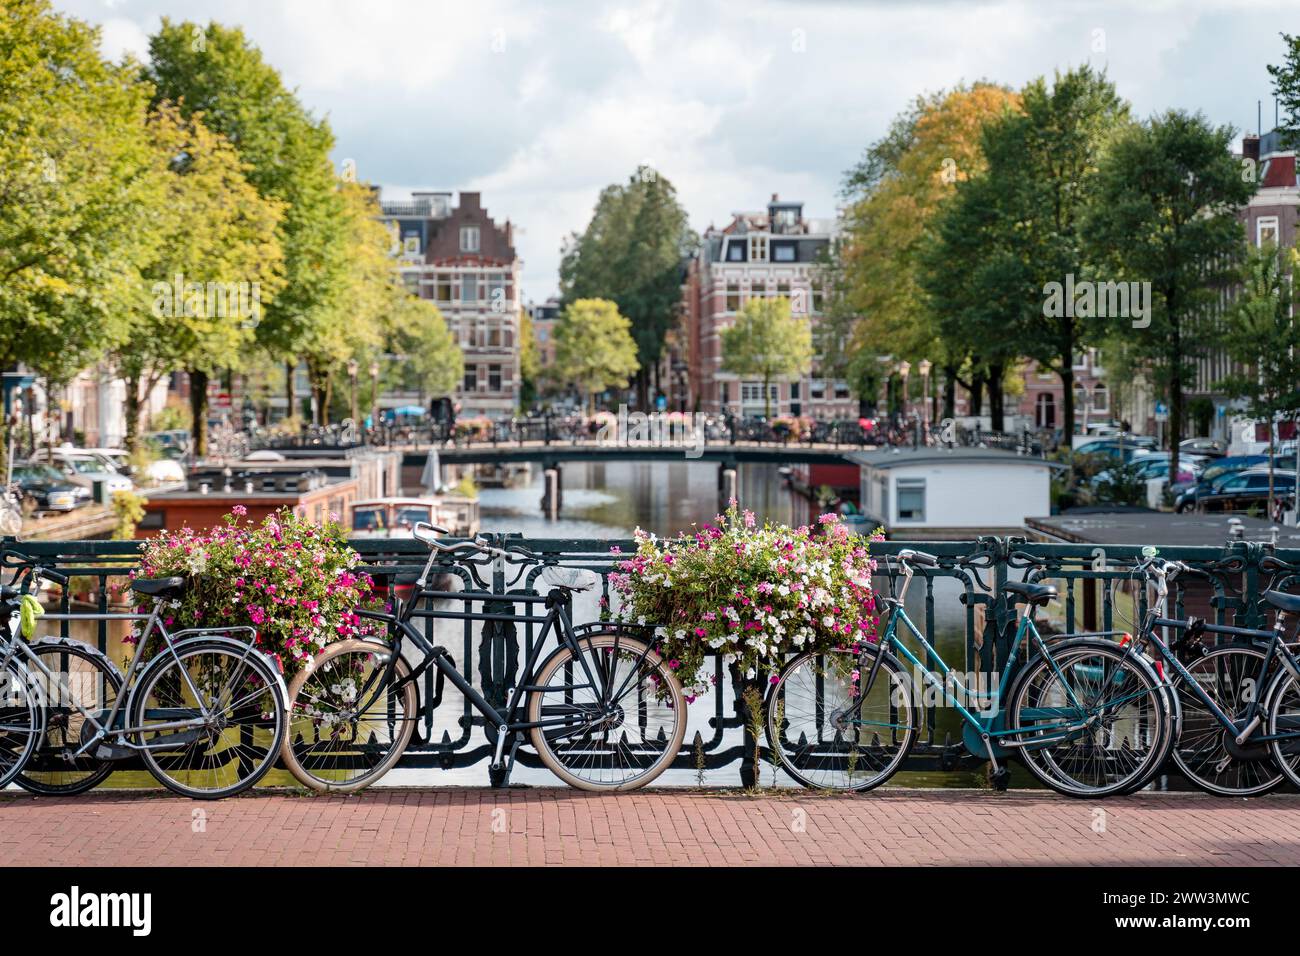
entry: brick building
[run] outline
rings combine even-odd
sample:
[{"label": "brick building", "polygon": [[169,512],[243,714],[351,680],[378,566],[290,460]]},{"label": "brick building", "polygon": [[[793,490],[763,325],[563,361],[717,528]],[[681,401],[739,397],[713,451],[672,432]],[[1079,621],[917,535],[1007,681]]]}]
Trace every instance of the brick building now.
[{"label": "brick building", "polygon": [[[782,201],[774,194],[764,213],[734,213],[731,223],[721,229],[707,229],[699,253],[688,262],[683,287],[681,345],[692,404],[701,412],[717,414],[727,411],[743,417],[762,416],[765,406],[762,384],[722,371],[721,335],[750,298],[784,296],[791,300],[793,311],[816,323],[822,311],[823,288],[819,278],[821,257],[828,252],[836,230],[834,221],[805,219],[801,202]],[[811,374],[771,383],[771,405],[773,416],[795,415],[823,418],[856,415],[857,406],[846,383],[822,377],[815,358]]]},{"label": "brick building", "polygon": [[460,416],[508,417],[516,411],[519,394],[519,277],[521,264],[514,247],[511,224],[497,225],[484,209],[478,192],[460,192],[456,206],[451,192],[414,192],[410,200],[381,202],[383,218],[393,231],[399,271],[411,292],[436,304],[464,353],[465,377],[454,397],[460,404]]}]

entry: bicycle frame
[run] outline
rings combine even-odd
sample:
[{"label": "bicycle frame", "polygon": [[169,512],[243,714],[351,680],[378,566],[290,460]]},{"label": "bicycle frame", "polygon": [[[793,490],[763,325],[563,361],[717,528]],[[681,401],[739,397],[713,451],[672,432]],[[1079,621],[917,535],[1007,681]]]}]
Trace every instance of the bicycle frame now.
[{"label": "bicycle frame", "polygon": [[[184,666],[180,664],[179,652],[185,638],[208,634],[213,635],[244,631],[256,633],[252,627],[236,627],[209,629],[187,629],[170,634],[161,619],[161,600],[156,600],[150,613],[42,614],[42,620],[57,621],[147,621],[137,646],[142,650],[155,630],[161,635],[166,650],[176,662],[190,692],[199,705],[199,716],[187,719],[161,722],[138,727],[118,726],[135,676],[143,665],[144,654],[136,653],[124,678],[122,689],[104,720],[84,707],[78,696],[60,685],[61,695],[65,689],[72,704],[95,730],[93,736],[82,744],[71,758],[79,757],[111,736],[114,744],[136,752],[174,747],[175,740],[164,738],[152,744],[136,743],[128,739],[130,735],[169,730],[190,730],[202,727],[210,720],[212,713]],[[57,683],[56,677],[24,639],[10,634],[7,615],[0,631],[0,643],[4,648],[4,656],[0,658],[0,672],[18,655],[22,661],[22,666],[40,673],[49,681]],[[254,648],[250,642],[247,652],[252,653]]]}]

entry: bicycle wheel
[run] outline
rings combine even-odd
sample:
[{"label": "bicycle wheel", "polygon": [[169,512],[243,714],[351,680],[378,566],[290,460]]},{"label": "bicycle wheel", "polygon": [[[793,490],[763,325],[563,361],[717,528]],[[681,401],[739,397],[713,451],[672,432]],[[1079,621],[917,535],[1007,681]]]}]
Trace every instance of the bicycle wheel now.
[{"label": "bicycle wheel", "polygon": [[[533,678],[526,709],[528,722],[547,721],[546,726],[531,728],[531,739],[544,765],[568,784],[582,790],[617,791],[634,789],[650,783],[672,763],[682,744],[687,722],[686,705],[679,683],[666,663],[643,640],[615,632],[604,632],[579,638],[580,657],[563,644],[542,663]],[[602,707],[602,689],[609,689],[610,700]],[[596,680],[595,688],[587,679],[588,668]]]},{"label": "bicycle wheel", "polygon": [[[178,646],[176,657],[166,651],[147,667],[133,690],[129,710],[138,743],[145,747],[141,754],[146,767],[160,782],[177,793],[199,799],[214,799],[236,794],[254,785],[273,765],[280,752],[286,723],[283,696],[277,675],[261,656],[227,644],[197,637]],[[198,693],[212,714],[202,727],[182,729],[160,726],[201,717]]]},{"label": "bicycle wheel", "polygon": [[[1248,749],[1259,750],[1258,759],[1237,759],[1228,752],[1224,726],[1205,703],[1178,674],[1174,674],[1174,681],[1183,709],[1182,727],[1173,749],[1173,759],[1180,771],[1200,789],[1221,796],[1253,796],[1268,792],[1282,783],[1284,776],[1277,766],[1267,745],[1248,745]],[[1248,644],[1226,644],[1211,648],[1202,656],[1185,665],[1198,687],[1228,716],[1241,715],[1262,690],[1255,686],[1265,654],[1262,648]]]},{"label": "bicycle wheel", "polygon": [[[1287,669],[1283,669],[1276,677],[1267,693],[1268,705],[1267,731],[1269,735],[1300,733],[1300,681]],[[1293,785],[1300,787],[1300,736],[1270,741],[1270,747],[1275,762]]]},{"label": "bicycle wheel", "polygon": [[1008,695],[1008,729],[1024,763],[1034,776],[1049,787],[1069,796],[1097,798],[1138,788],[1158,770],[1172,744],[1172,718],[1159,678],[1146,662],[1113,643],[1083,638],[1052,644],[1047,655],[1040,654],[1027,662]]},{"label": "bicycle wheel", "polygon": [[35,751],[41,736],[43,720],[43,712],[38,688],[31,680],[25,668],[14,660],[0,672],[0,788],[6,786],[20,773]]},{"label": "bicycle wheel", "polygon": [[411,674],[409,664],[398,655],[390,682],[383,684],[392,650],[385,644],[361,640],[344,640],[330,645],[294,678],[289,687],[290,708],[288,729],[281,752],[282,762],[302,785],[321,792],[355,792],[377,781],[398,761],[410,740],[419,711],[415,682],[400,683]]},{"label": "bicycle wheel", "polygon": [[72,795],[90,790],[106,779],[114,769],[114,762],[97,759],[92,751],[74,757],[83,742],[83,729],[94,733],[93,725],[88,726],[83,711],[92,714],[103,724],[121,693],[124,678],[105,654],[84,642],[61,638],[47,638],[31,643],[31,649],[51,672],[50,677],[32,667],[32,677],[40,687],[44,703],[44,732],[34,754],[14,782],[30,792],[43,795]]},{"label": "bicycle wheel", "polygon": [[906,758],[915,740],[916,730],[908,674],[893,656],[885,653],[873,685],[860,697],[859,684],[866,676],[879,649],[870,648],[860,655],[848,649],[803,654],[786,664],[768,697],[766,723],[767,743],[787,773],[806,788],[863,792],[882,784],[892,776]]}]

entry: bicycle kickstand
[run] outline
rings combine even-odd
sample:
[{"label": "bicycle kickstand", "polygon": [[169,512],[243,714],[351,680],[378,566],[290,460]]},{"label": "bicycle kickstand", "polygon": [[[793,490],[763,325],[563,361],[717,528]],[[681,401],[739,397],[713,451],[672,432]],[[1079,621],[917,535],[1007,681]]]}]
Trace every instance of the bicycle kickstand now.
[{"label": "bicycle kickstand", "polygon": [[1010,780],[1010,768],[1000,766],[993,750],[990,735],[986,732],[981,732],[981,738],[992,766],[990,777],[991,783],[997,791],[1004,792],[1009,788]]},{"label": "bicycle kickstand", "polygon": [[503,726],[499,731],[495,751],[494,761],[489,767],[489,774],[491,785],[495,788],[509,787],[510,776],[514,766],[518,749],[523,741],[522,733],[513,733],[513,740],[508,754],[504,754],[504,745],[509,732]]}]

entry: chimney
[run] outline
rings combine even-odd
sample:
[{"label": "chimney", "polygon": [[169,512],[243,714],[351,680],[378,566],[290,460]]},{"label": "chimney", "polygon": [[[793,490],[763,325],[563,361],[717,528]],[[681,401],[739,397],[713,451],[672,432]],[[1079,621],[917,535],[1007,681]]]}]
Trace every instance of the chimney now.
[{"label": "chimney", "polygon": [[1243,136],[1242,145],[1242,152],[1243,158],[1258,162],[1260,155],[1260,139],[1258,135],[1247,135]]},{"label": "chimney", "polygon": [[776,204],[779,200],[779,194],[774,192],[771,197],[771,202]]},{"label": "chimney", "polygon": [[459,195],[459,208],[463,211],[481,211],[480,198],[481,194],[478,192],[461,192]]}]

